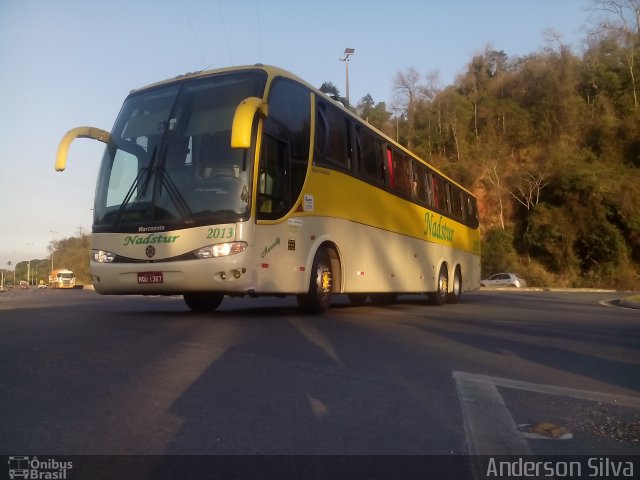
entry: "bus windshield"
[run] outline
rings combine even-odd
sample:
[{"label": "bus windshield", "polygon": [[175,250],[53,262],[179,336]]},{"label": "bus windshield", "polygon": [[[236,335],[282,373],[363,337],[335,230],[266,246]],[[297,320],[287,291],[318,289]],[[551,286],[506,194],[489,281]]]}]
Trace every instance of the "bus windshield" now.
[{"label": "bus windshield", "polygon": [[263,95],[266,78],[265,72],[249,70],[241,72],[225,73],[175,84],[170,84],[131,94],[125,102],[113,128],[111,141],[107,146],[99,173],[94,210],[94,232],[126,232],[156,226],[160,229],[172,229],[217,223],[232,222],[248,217],[251,197],[251,157],[244,149],[231,149],[231,126],[236,107],[244,98]]}]

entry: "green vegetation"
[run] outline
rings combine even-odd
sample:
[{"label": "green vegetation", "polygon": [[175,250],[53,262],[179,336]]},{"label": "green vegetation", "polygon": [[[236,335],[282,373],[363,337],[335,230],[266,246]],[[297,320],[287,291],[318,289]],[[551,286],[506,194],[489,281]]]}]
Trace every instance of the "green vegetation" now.
[{"label": "green vegetation", "polygon": [[[473,57],[453,85],[439,87],[437,73],[422,75],[413,68],[397,73],[393,85],[397,96],[390,108],[367,95],[352,108],[363,118],[470,189],[478,196],[483,244],[483,276],[500,271],[520,271],[531,285],[640,289],[640,3],[636,0],[594,0],[590,19],[593,23],[579,55],[550,31],[546,48],[523,57],[511,58],[504,51],[488,47]],[[53,244],[55,266],[73,269],[80,283],[88,283],[89,236],[62,240]],[[321,89],[347,104],[333,83],[326,82]],[[16,280],[26,279],[27,261],[16,265]],[[38,279],[49,273],[50,259],[38,265]]]},{"label": "green vegetation", "polygon": [[[464,185],[478,195],[483,239],[483,276],[500,271],[519,271],[534,285],[640,288],[640,34],[638,28],[640,5],[636,0],[595,0],[591,19],[595,20],[581,55],[577,55],[552,32],[544,49],[524,57],[510,58],[504,51],[487,48],[472,58],[465,72],[451,85],[438,89],[436,73],[422,77],[413,67],[396,75],[394,86],[401,115],[368,116],[368,121]],[[355,107],[361,117],[375,108],[369,95]]]},{"label": "green vegetation", "polygon": [[[91,278],[89,272],[90,245],[91,241],[90,235],[84,235],[77,237],[72,237],[53,242],[49,248],[53,253],[53,260],[54,268],[66,268],[75,272],[77,284],[91,284]],[[9,269],[4,269],[5,282],[18,285],[20,281],[30,279],[32,285],[36,285],[42,282],[48,285],[48,276],[51,270],[52,261],[51,256],[46,259],[33,259],[16,263],[15,270],[8,265]],[[15,283],[14,280],[14,270],[15,272]]]}]

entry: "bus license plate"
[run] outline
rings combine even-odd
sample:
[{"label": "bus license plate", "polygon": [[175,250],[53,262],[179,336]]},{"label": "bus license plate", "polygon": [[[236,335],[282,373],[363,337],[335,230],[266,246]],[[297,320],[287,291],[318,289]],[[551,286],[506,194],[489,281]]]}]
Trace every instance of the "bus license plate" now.
[{"label": "bus license plate", "polygon": [[139,284],[154,284],[163,283],[163,272],[138,272],[137,277]]}]

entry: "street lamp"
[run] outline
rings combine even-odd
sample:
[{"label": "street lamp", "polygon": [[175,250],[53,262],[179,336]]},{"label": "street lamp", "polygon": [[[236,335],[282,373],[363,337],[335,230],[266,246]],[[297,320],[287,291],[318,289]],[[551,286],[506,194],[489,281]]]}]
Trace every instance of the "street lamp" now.
[{"label": "street lamp", "polygon": [[347,106],[348,108],[350,104],[349,97],[349,78],[348,67],[349,57],[354,54],[355,50],[354,48],[345,48],[344,54],[344,58],[340,58],[339,60],[345,62],[346,74],[346,96]]}]

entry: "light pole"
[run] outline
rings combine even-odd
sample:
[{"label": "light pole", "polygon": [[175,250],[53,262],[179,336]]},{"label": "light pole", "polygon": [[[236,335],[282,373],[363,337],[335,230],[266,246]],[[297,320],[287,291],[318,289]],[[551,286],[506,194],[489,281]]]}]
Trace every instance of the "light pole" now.
[{"label": "light pole", "polygon": [[350,105],[349,94],[349,78],[348,67],[349,57],[354,54],[355,50],[354,48],[345,48],[344,54],[344,58],[340,58],[339,60],[345,62],[346,74],[346,93],[347,109]]},{"label": "light pole", "polygon": [[33,244],[31,243],[27,243],[28,249],[28,257],[29,255],[28,264],[27,281],[28,285],[31,285],[31,281],[30,262],[31,253],[30,255],[31,246],[32,248]]},{"label": "light pole", "polygon": [[54,263],[54,252],[56,251],[55,246],[55,235],[60,232],[54,231],[50,231],[51,235],[52,233],[53,239],[51,249],[52,249],[51,256],[51,271],[53,271]]}]

